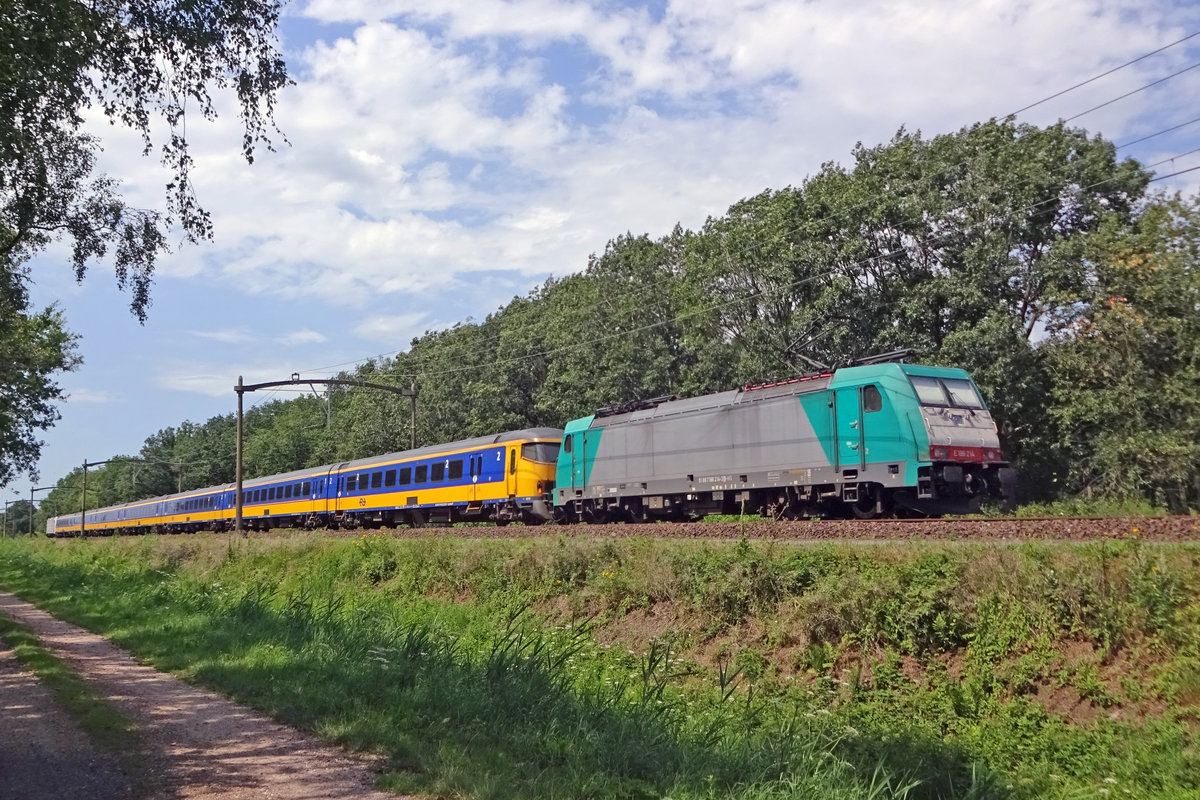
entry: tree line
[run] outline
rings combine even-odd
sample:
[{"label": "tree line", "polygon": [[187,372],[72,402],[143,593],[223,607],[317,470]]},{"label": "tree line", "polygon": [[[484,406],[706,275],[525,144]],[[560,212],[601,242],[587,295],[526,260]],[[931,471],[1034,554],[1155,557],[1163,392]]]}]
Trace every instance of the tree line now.
[{"label": "tree line", "polygon": [[[1043,127],[992,120],[932,138],[902,129],[887,144],[855,147],[849,166],[829,162],[798,186],[766,191],[738,202],[694,231],[678,227],[662,236],[628,233],[616,237],[579,272],[548,280],[485,317],[421,335],[395,357],[365,362],[340,377],[418,387],[417,444],[429,444],[531,426],[557,426],[604,406],[661,395],[691,396],[846,363],[855,357],[907,347],[921,363],[963,367],[975,377],[1001,429],[1003,449],[1021,471],[1025,498],[1044,500],[1081,495],[1146,501],[1179,513],[1200,508],[1200,200],[1151,191],[1154,174],[1101,137],[1061,124]],[[408,448],[409,406],[407,399],[341,387],[326,396],[269,402],[247,412],[245,462],[248,477]],[[226,415],[159,431],[148,438],[135,458],[114,461],[88,477],[89,507],[233,481],[234,419]],[[81,475],[72,473],[42,503],[41,516],[80,508]]]}]

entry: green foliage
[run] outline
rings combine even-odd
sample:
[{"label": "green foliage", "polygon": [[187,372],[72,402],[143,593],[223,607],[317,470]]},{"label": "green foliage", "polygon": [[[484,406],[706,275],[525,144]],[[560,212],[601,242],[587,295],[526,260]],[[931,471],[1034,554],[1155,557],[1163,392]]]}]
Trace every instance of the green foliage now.
[{"label": "green foliage", "polygon": [[1150,203],[1132,226],[1107,222],[1090,242],[1085,256],[1094,269],[1087,304],[1060,315],[1056,336],[1047,350],[1056,380],[1051,388],[1051,413],[1060,431],[1059,443],[1070,463],[1069,479],[1074,490],[1105,496],[1140,498],[1170,507],[1175,513],[1200,508],[1200,206],[1198,200],[1161,197]]},{"label": "green foliage", "polygon": [[30,308],[26,273],[12,258],[0,252],[0,485],[5,485],[21,472],[33,472],[41,452],[39,432],[48,429],[60,416],[55,403],[64,396],[56,380],[59,373],[73,370],[80,362],[76,349],[76,337],[65,329],[61,313],[53,306],[38,312]]},{"label": "green foliage", "polygon": [[[155,260],[166,248],[166,232],[177,223],[192,241],[211,235],[209,216],[198,204],[190,179],[191,166],[186,127],[188,110],[209,120],[216,117],[214,90],[233,93],[244,130],[243,153],[251,161],[255,146],[268,143],[276,94],[289,80],[274,43],[280,5],[272,0],[211,0],[163,4],[146,0],[119,0],[82,4],[68,0],[8,3],[0,20],[0,231],[0,258],[21,258],[43,248],[58,234],[71,237],[74,273],[81,279],[88,263],[112,250],[118,282],[131,288],[133,313],[144,321]],[[122,201],[115,179],[93,175],[98,141],[81,130],[90,109],[141,134],[146,154],[155,146],[150,133],[161,119],[168,134],[158,146],[162,161],[174,174],[167,188],[167,214],[139,209]]]},{"label": "green foliage", "polygon": [[1168,798],[1199,791],[1195,723],[1200,717],[1200,553],[1193,545],[1149,545],[1135,541],[1081,544],[984,546],[962,544],[797,546],[581,539],[503,541],[436,539],[396,540],[370,535],[354,540],[276,539],[230,545],[220,537],[0,543],[0,583],[113,636],[142,657],[346,744],[385,755],[385,784],[411,793],[466,796],[727,797],[843,796],[1020,798],[1122,794]]}]

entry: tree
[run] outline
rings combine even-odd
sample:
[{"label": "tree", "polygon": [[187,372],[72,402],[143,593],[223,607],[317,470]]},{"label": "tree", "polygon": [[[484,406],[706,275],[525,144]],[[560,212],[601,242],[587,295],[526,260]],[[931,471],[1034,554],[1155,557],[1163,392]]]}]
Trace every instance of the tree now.
[{"label": "tree", "polygon": [[42,443],[37,436],[58,420],[60,415],[55,403],[64,396],[56,380],[57,373],[74,369],[79,362],[75,349],[76,337],[65,329],[61,313],[53,306],[36,313],[30,309],[26,278],[22,270],[11,267],[10,261],[0,256],[0,485],[8,483],[17,473],[27,472],[36,477],[35,466],[40,456]]},{"label": "tree", "polygon": [[1109,496],[1139,497],[1179,512],[1200,507],[1200,198],[1160,197],[1149,203],[1132,225],[1106,224],[1090,242],[1085,254],[1094,271],[1088,302],[1061,313],[1047,351],[1052,378],[1050,409],[1068,465],[1068,489]]},{"label": "tree", "polygon": [[[12,0],[0,14],[0,390],[0,484],[37,463],[40,445],[35,433],[52,425],[59,415],[52,403],[63,395],[52,377],[79,364],[72,336],[53,307],[36,314],[28,309],[28,259],[58,237],[70,240],[74,275],[81,281],[90,262],[110,256],[120,287],[130,289],[132,314],[145,321],[155,260],[167,250],[168,232],[176,227],[192,242],[211,236],[211,222],[193,191],[186,123],[189,109],[207,119],[216,117],[213,92],[227,91],[235,95],[243,128],[242,151],[250,161],[257,147],[270,144],[275,97],[289,81],[274,40],[281,0]],[[174,176],[166,187],[166,212],[133,207],[122,199],[116,179],[95,173],[98,140],[85,131],[85,119],[92,110],[141,134],[145,155],[156,149],[152,128],[165,122],[165,140],[157,143],[158,155]]]},{"label": "tree", "polygon": [[29,500],[17,500],[8,505],[6,514],[0,510],[0,518],[4,518],[0,524],[0,530],[6,531],[9,536],[27,535],[30,531],[30,527],[32,508]]},{"label": "tree", "polygon": [[[280,0],[18,0],[6,4],[0,19],[0,256],[27,256],[60,235],[71,239],[74,273],[81,280],[89,262],[112,253],[118,283],[130,287],[132,313],[144,321],[149,300],[149,288],[156,258],[166,249],[167,231],[177,224],[191,242],[211,236],[211,221],[193,192],[186,125],[189,106],[208,120],[216,117],[212,91],[230,90],[236,97],[244,131],[241,149],[249,161],[258,145],[268,145],[276,94],[289,80],[274,43]],[[134,208],[121,199],[115,179],[94,173],[98,140],[84,132],[86,113],[92,109],[140,133],[146,155],[156,149],[151,127],[160,119],[166,126],[167,137],[158,147],[160,158],[174,176],[166,188],[166,213]]]}]

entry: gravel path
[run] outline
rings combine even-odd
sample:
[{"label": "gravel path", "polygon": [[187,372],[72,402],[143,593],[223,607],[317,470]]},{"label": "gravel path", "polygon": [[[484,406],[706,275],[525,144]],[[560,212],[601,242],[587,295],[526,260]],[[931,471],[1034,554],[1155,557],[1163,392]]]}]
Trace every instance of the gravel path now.
[{"label": "gravel path", "polygon": [[[0,592],[0,611],[34,631],[45,646],[69,664],[136,723],[150,746],[148,771],[164,789],[154,791],[155,798],[199,798],[217,800],[398,800],[396,795],[372,789],[373,776],[368,763],[235,704],[226,699],[139,664],[106,639],[63,622],[9,594]],[[82,735],[33,678],[0,656],[0,798],[17,800],[128,797],[128,786],[103,772],[103,761],[79,741]],[[37,786],[37,791],[9,793],[9,786]],[[46,779],[53,774],[56,793],[50,791]]]},{"label": "gravel path", "polygon": [[99,751],[34,675],[19,664],[10,648],[0,642],[0,800],[76,800],[81,797],[96,800],[114,800],[133,796],[133,786],[112,756]]}]

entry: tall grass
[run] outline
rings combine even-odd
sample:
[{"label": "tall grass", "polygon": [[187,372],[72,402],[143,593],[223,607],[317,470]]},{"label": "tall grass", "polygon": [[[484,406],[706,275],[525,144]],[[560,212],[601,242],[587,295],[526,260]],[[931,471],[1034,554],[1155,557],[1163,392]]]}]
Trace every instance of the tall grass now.
[{"label": "tall grass", "polygon": [[[1120,542],[1094,546],[795,547],[566,539],[557,542],[399,541],[370,536],[350,542],[311,538],[228,545],[214,538],[0,544],[0,584],[107,635],[151,661],[340,743],[385,755],[384,785],[412,793],[474,797],[1029,797],[1111,788],[1110,778],[1147,795],[1189,791],[1195,753],[1185,663],[1200,644],[1196,549]],[[1100,719],[1091,729],[1068,723],[1029,698],[1057,673],[1087,689],[1088,661],[1065,663],[1057,647],[1071,636],[1109,654],[1147,647],[1170,713],[1136,726]],[[666,610],[679,622],[639,640],[629,622]],[[1093,670],[1091,691],[1102,703],[1109,688]]]}]

